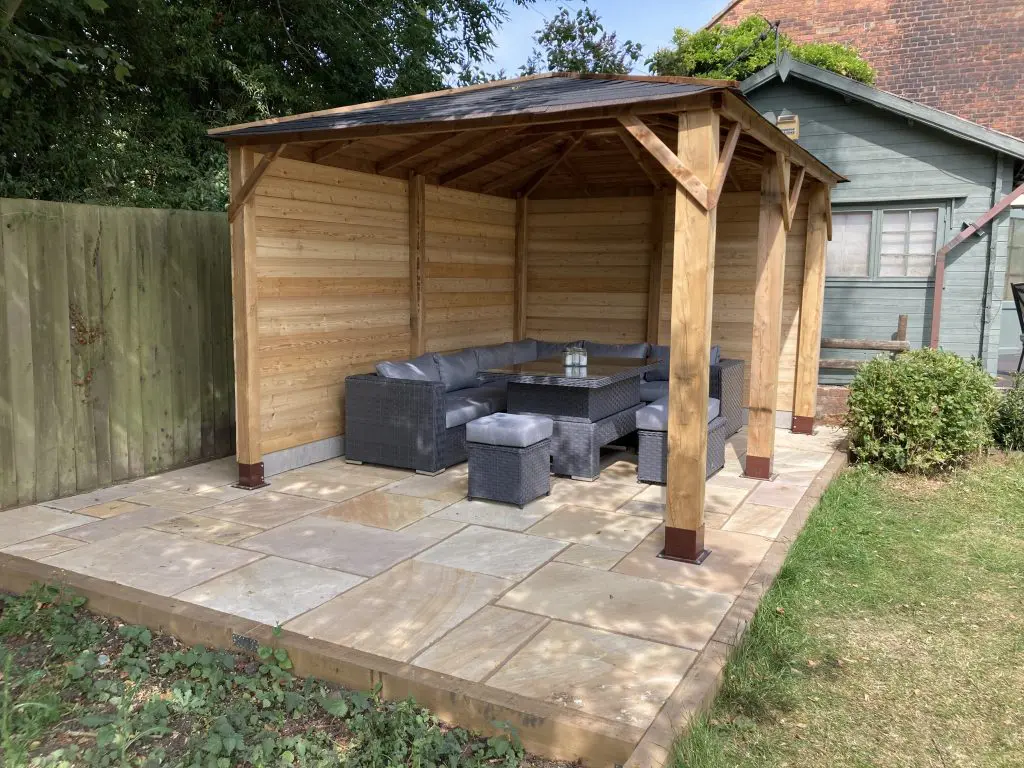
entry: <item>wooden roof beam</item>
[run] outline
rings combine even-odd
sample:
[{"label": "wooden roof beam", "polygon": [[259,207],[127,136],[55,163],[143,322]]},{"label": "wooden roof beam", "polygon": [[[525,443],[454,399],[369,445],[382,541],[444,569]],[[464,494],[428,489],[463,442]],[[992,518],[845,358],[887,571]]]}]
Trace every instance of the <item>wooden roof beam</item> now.
[{"label": "wooden roof beam", "polygon": [[317,163],[322,163],[336,156],[355,142],[355,140],[340,140],[327,143],[325,146],[313,150],[312,157],[312,162]]},{"label": "wooden roof beam", "polygon": [[480,191],[487,193],[509,186],[517,179],[542,169],[553,163],[564,149],[567,141],[563,140],[556,146],[554,154],[547,154],[526,165],[501,175],[482,185]]},{"label": "wooden roof beam", "polygon": [[228,214],[229,222],[233,222],[242,208],[254,194],[256,186],[261,177],[271,166],[286,146],[285,144],[280,144],[267,154],[263,155],[253,172],[245,181],[234,200],[229,203]]},{"label": "wooden roof beam", "polygon": [[459,142],[443,155],[416,166],[415,172],[421,175],[427,176],[447,167],[464,157],[467,151],[479,151],[496,143],[519,133],[522,129],[510,128],[504,128],[481,132],[465,132],[463,140]]},{"label": "wooden roof beam", "polygon": [[549,134],[522,137],[509,145],[500,148],[484,156],[458,167],[439,177],[438,183],[443,186],[462,177],[480,170],[498,161],[506,158],[525,149],[549,140]]},{"label": "wooden roof beam", "polygon": [[641,148],[634,139],[631,133],[624,127],[620,125],[619,134],[628,151],[646,175],[654,185],[656,189],[660,189],[663,185],[662,181],[648,161],[646,156]]},{"label": "wooden roof beam", "polygon": [[517,196],[524,197],[528,197],[567,157],[580,143],[586,135],[585,133],[578,133],[568,142],[550,165],[542,169],[528,181],[526,185],[517,191]]},{"label": "wooden roof beam", "polygon": [[709,194],[707,186],[689,169],[685,166],[675,153],[648,127],[636,115],[625,115],[618,118],[628,132],[668,171],[682,188],[700,205],[707,211],[709,208]]},{"label": "wooden roof beam", "polygon": [[441,145],[457,135],[456,132],[433,134],[428,138],[382,159],[375,164],[375,171],[379,174],[412,160],[428,151]]}]

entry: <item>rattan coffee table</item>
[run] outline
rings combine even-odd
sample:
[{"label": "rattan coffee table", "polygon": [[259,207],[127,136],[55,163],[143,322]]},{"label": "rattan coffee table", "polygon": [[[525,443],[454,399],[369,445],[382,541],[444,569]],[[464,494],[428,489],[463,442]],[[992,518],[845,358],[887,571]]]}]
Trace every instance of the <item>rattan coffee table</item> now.
[{"label": "rattan coffee table", "polygon": [[635,414],[643,405],[640,398],[640,382],[644,373],[657,365],[658,359],[608,358],[589,358],[586,368],[566,368],[561,358],[556,357],[480,372],[485,377],[508,379],[507,411],[511,413],[544,415],[553,419],[554,425],[551,447],[553,473],[584,480],[594,480],[600,475],[600,447],[636,430]]}]

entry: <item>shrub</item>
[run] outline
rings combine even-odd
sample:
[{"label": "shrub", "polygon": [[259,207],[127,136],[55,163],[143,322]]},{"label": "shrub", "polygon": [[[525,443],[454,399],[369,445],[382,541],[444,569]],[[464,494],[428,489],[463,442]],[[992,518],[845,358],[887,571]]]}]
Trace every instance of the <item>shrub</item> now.
[{"label": "shrub", "polygon": [[996,409],[993,424],[994,438],[998,444],[1008,450],[1024,451],[1024,375],[1017,375],[1014,379],[1014,386],[1002,396]]},{"label": "shrub", "polygon": [[998,397],[991,378],[975,360],[966,360],[950,352],[921,348],[893,358],[879,357],[860,368],[850,386],[849,412],[847,417],[852,453],[857,460],[874,463],[891,470],[929,472],[961,463],[992,443],[991,425]]}]

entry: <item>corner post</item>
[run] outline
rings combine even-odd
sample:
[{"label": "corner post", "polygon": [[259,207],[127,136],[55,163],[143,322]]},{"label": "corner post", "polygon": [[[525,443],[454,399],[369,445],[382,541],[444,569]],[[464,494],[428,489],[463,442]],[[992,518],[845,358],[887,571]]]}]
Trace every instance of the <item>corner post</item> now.
[{"label": "corner post", "polygon": [[[664,557],[695,563],[701,563],[708,554],[704,546],[704,515],[707,432],[707,408],[709,397],[709,367],[716,232],[716,210],[706,208],[680,185],[676,183],[674,208],[673,271],[672,275],[666,520]],[[707,108],[681,113],[678,119],[678,157],[702,183],[711,184],[719,156],[719,117],[717,112]]]},{"label": "corner post", "polygon": [[748,477],[770,479],[773,475],[773,465],[779,360],[781,348],[781,320],[785,259],[786,235],[782,214],[783,196],[783,180],[775,158],[766,158],[762,168],[758,236],[750,384],[748,416],[748,439],[745,473]]},{"label": "corner post", "polygon": [[523,340],[526,336],[528,302],[527,283],[528,257],[528,232],[527,228],[528,200],[527,196],[518,196],[516,200],[515,216],[514,297],[514,316],[513,341]]},{"label": "corner post", "polygon": [[651,224],[650,230],[651,246],[648,281],[647,322],[646,339],[649,344],[658,345],[661,316],[665,211],[668,195],[661,189],[656,188],[652,197]]},{"label": "corner post", "polygon": [[426,263],[425,246],[425,176],[413,173],[408,180],[409,232],[410,313],[410,353],[413,358],[424,353],[426,344],[425,329],[425,301],[424,292]]},{"label": "corner post", "polygon": [[[257,278],[255,262],[255,198],[251,195],[241,202],[230,225],[231,244],[236,410],[236,455],[239,476],[238,487],[252,489],[265,486],[261,447],[261,428],[259,370],[257,338]],[[255,170],[255,155],[251,149],[244,147],[229,147],[230,190],[233,198],[240,195]]]},{"label": "corner post", "polygon": [[826,190],[823,184],[815,182],[810,193],[805,248],[802,293],[800,315],[794,406],[791,427],[792,432],[802,434],[812,434],[815,420],[824,293],[827,229],[825,208],[828,204]]}]

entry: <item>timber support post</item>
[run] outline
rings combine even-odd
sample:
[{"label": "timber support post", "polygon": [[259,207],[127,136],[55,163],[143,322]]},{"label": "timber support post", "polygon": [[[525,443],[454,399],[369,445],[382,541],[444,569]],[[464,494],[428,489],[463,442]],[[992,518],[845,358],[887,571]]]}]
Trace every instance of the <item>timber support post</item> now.
[{"label": "timber support post", "polygon": [[514,292],[514,317],[513,340],[520,341],[526,337],[527,304],[528,234],[527,227],[528,205],[528,198],[520,195],[516,198],[515,219]]},{"label": "timber support post", "polygon": [[773,466],[779,363],[781,344],[781,322],[786,240],[786,229],[782,218],[789,201],[784,192],[784,163],[768,156],[762,166],[757,253],[748,419],[748,439],[745,476],[770,480],[773,476]]},{"label": "timber support post", "polygon": [[255,185],[255,155],[252,149],[232,146],[229,150],[230,188],[238,203],[234,217],[230,222],[234,329],[234,360],[236,403],[236,454],[239,476],[237,487],[248,489],[266,487],[261,449],[261,428],[258,347],[255,215],[255,201],[251,192]]},{"label": "timber support post", "polygon": [[827,241],[827,227],[825,207],[829,204],[825,186],[816,182],[810,191],[805,249],[794,401],[791,431],[800,434],[812,434],[815,426],[817,388],[818,384]]},{"label": "timber support post", "polygon": [[409,263],[410,285],[410,355],[416,357],[424,353],[426,344],[425,325],[425,300],[424,291],[426,264],[425,244],[425,176],[413,173],[408,180],[409,206]]},{"label": "timber support post", "polygon": [[669,388],[668,443],[665,545],[661,557],[699,564],[710,554],[704,545],[704,515],[707,437],[707,410],[709,395],[709,367],[717,212],[693,196],[691,188],[696,185],[704,187],[712,182],[719,156],[719,115],[708,108],[681,113],[678,118],[678,165],[692,169],[694,183],[685,189],[681,179],[675,186]]}]

